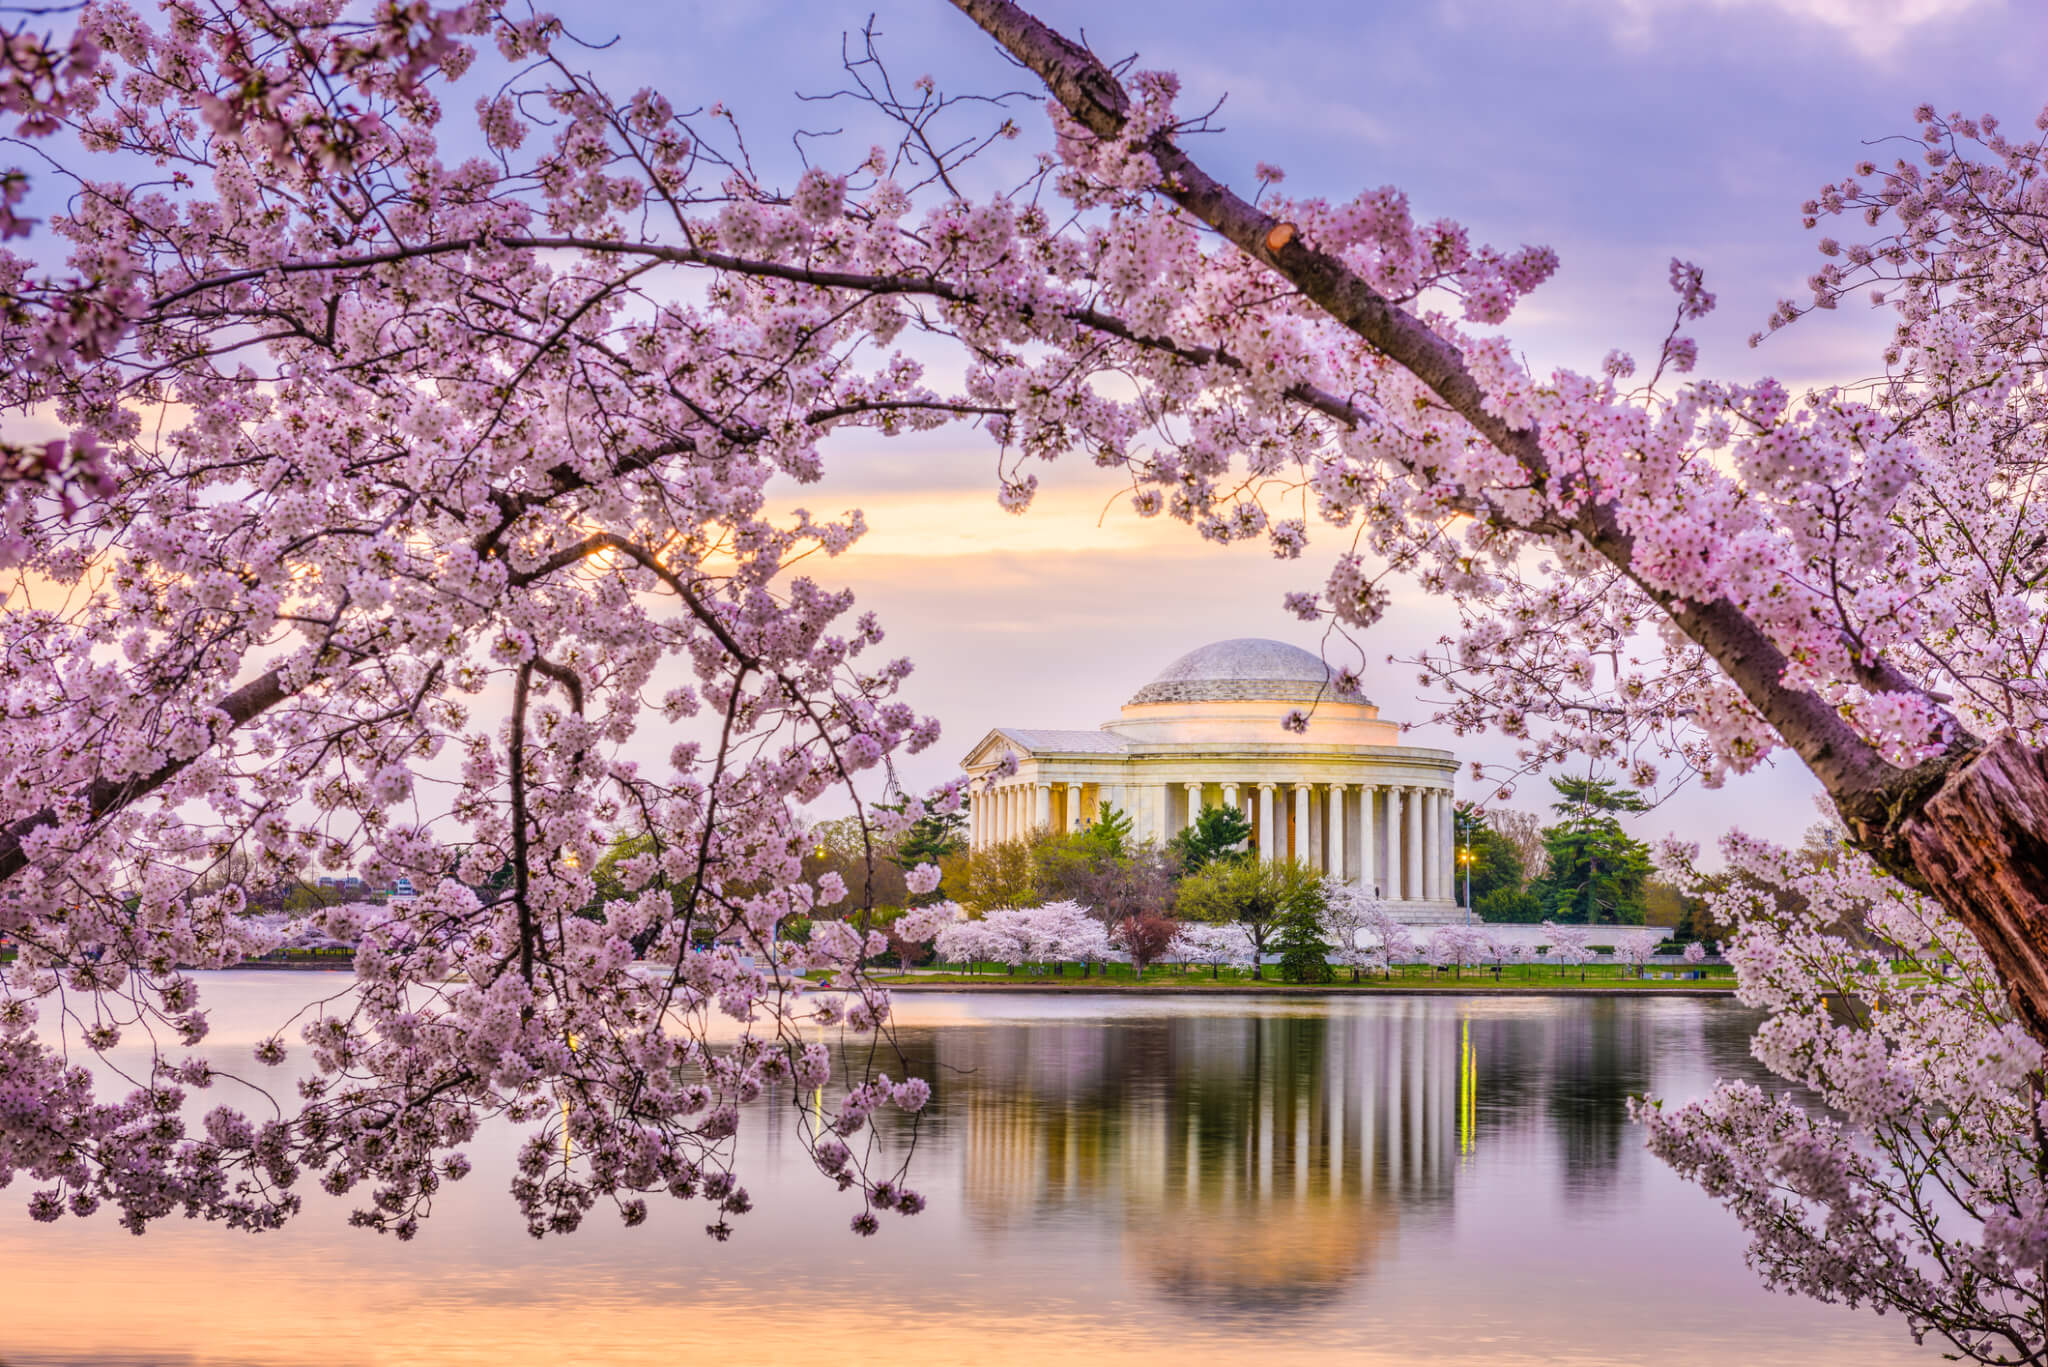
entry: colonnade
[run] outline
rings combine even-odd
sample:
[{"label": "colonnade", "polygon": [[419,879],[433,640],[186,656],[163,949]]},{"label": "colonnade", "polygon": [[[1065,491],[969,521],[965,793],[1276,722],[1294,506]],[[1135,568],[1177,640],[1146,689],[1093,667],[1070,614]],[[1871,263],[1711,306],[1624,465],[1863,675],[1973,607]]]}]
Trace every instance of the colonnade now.
[{"label": "colonnade", "polygon": [[1093,809],[1112,804],[1132,815],[1137,833],[1163,841],[1178,829],[1192,824],[1206,805],[1233,807],[1244,813],[1253,830],[1253,844],[1262,859],[1294,858],[1321,872],[1350,880],[1395,901],[1443,902],[1453,900],[1456,871],[1452,790],[1446,783],[1290,780],[1210,783],[1193,782],[1116,785],[1017,778],[993,783],[975,792],[970,811],[970,839],[976,849],[1023,837],[1054,826],[1071,831],[1082,829]]}]

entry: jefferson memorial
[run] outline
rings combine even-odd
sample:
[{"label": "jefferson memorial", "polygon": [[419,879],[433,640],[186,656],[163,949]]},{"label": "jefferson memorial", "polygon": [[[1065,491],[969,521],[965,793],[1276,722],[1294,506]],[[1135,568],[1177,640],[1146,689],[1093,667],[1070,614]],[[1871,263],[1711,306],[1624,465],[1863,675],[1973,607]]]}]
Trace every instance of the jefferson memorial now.
[{"label": "jefferson memorial", "polygon": [[[1130,814],[1137,836],[1164,842],[1209,806],[1237,807],[1250,821],[1259,858],[1292,858],[1377,891],[1411,924],[1455,919],[1452,799],[1457,760],[1450,751],[1401,745],[1399,728],[1359,693],[1342,694],[1322,658],[1272,639],[1233,639],[1202,646],[1176,660],[1123,704],[1120,716],[1092,731],[997,727],[975,745],[963,765],[972,782],[970,840],[977,849],[1025,837],[1037,829],[1080,830],[1107,804]],[[1291,733],[1281,723],[1297,707],[1312,714],[1306,734]],[[1016,774],[999,778],[997,768],[1014,754]]]}]

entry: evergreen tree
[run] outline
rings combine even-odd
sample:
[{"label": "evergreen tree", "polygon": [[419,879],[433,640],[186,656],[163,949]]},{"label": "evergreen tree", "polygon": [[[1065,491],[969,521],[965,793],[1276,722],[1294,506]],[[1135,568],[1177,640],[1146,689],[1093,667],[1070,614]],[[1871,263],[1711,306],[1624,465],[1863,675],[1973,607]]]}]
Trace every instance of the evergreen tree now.
[{"label": "evergreen tree", "polygon": [[[930,798],[919,803],[921,812],[887,856],[899,869],[907,871],[923,864],[937,865],[966,848],[966,812],[962,809],[941,812]],[[942,888],[935,888],[930,893],[906,898],[910,905],[927,905],[944,899],[949,894]],[[903,812],[907,801],[900,799],[895,804],[879,804],[892,811]]]},{"label": "evergreen tree", "polygon": [[1290,982],[1317,983],[1327,981],[1330,975],[1328,959],[1333,947],[1324,937],[1322,897],[1297,896],[1290,899],[1280,915],[1274,943],[1280,954],[1279,968],[1283,979]]},{"label": "evergreen tree", "polygon": [[1121,858],[1129,855],[1133,846],[1133,822],[1130,816],[1113,805],[1103,804],[1098,807],[1096,819],[1079,833],[1079,840],[1088,848],[1104,857]]},{"label": "evergreen tree", "polygon": [[1191,825],[1174,835],[1168,843],[1168,850],[1178,861],[1185,874],[1194,875],[1219,859],[1238,859],[1247,853],[1246,846],[1252,834],[1251,825],[1241,811],[1233,807],[1209,807],[1203,809]]},{"label": "evergreen tree", "polygon": [[1531,888],[1556,921],[1591,924],[1642,924],[1644,919],[1644,887],[1652,870],[1648,845],[1625,834],[1615,813],[1647,811],[1648,803],[1638,794],[1605,781],[1586,778],[1553,778],[1551,782],[1560,799],[1552,808],[1565,818],[1543,832],[1548,864],[1547,872]]}]

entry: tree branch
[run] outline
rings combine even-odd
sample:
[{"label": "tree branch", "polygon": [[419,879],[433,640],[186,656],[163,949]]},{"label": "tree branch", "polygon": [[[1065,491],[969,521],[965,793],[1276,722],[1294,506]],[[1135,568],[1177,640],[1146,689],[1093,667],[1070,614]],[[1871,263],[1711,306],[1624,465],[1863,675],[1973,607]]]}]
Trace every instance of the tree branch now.
[{"label": "tree branch", "polygon": [[[1338,259],[1305,243],[1279,221],[1214,179],[1163,133],[1145,146],[1162,173],[1158,192],[1287,281],[1328,316],[1413,374],[1490,445],[1517,461],[1538,489],[1548,486],[1552,473],[1537,429],[1512,427],[1487,408],[1484,393],[1455,346],[1376,290]],[[1929,766],[1907,773],[1888,763],[1832,706],[1811,692],[1782,686],[1789,661],[1765,632],[1731,601],[1688,602],[1643,581],[1633,567],[1633,537],[1621,527],[1610,505],[1588,499],[1567,528],[1641,587],[1688,637],[1702,646],[1847,812],[1885,809],[1898,817],[1903,794],[1914,808],[1941,776],[1975,750],[1975,743],[1951,719],[1952,750]],[[1094,55],[1007,0],[952,0],[956,6],[1042,80],[1071,116],[1104,140],[1121,138],[1131,105],[1119,81]],[[1880,684],[1888,690],[1927,695],[1895,670],[1885,669]],[[1485,515],[1503,525],[1516,525],[1490,509]]]}]

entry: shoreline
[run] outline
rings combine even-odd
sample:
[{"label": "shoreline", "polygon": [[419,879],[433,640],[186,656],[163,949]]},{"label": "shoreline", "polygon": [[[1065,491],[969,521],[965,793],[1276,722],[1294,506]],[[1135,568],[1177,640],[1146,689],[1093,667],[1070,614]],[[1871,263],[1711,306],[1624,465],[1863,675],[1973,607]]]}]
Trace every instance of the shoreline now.
[{"label": "shoreline", "polygon": [[1215,986],[1108,984],[1102,985],[919,983],[879,981],[875,984],[893,993],[948,992],[1055,995],[1176,996],[1266,996],[1287,995],[1308,997],[1394,995],[1419,996],[1530,996],[1672,997],[1735,996],[1733,986],[1682,987],[1675,984],[1636,988],[1594,984],[1566,985],[1399,984],[1378,986],[1363,984],[1275,984],[1264,986],[1236,983]]},{"label": "shoreline", "polygon": [[[894,993],[954,993],[1014,995],[1313,997],[1336,996],[1447,996],[1669,998],[1676,997],[1734,997],[1736,988],[1726,985],[1685,986],[1675,983],[1633,987],[1606,984],[1446,983],[1416,984],[1329,983],[1325,984],[1231,982],[1206,987],[1187,983],[1148,985],[1075,981],[1070,984],[1042,982],[912,982],[877,980],[875,985]],[[271,962],[245,962],[221,971],[350,973],[350,966],[343,964]],[[814,982],[811,991],[846,991]]]}]

